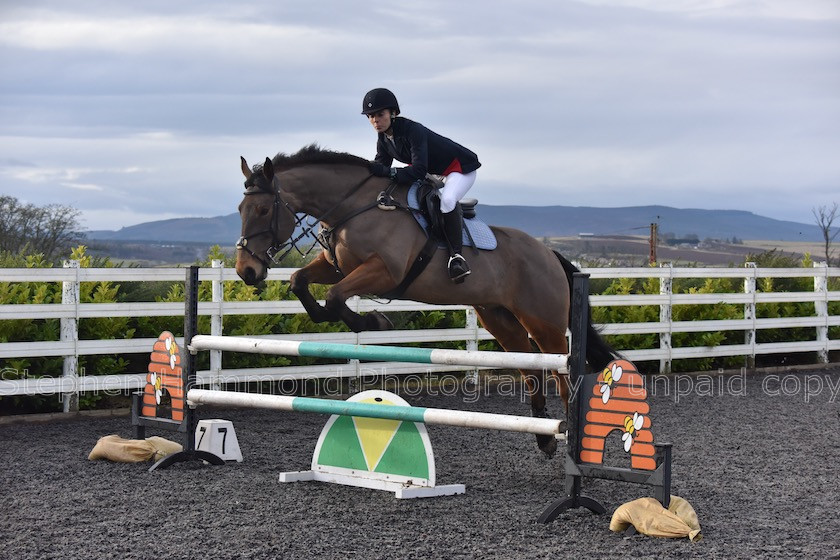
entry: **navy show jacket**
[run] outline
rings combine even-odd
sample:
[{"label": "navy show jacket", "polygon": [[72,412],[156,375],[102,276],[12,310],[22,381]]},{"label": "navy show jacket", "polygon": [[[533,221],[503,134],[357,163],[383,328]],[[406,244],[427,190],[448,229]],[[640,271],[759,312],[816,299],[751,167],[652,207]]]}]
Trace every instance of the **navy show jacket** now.
[{"label": "navy show jacket", "polygon": [[412,183],[429,173],[437,175],[446,175],[452,172],[469,173],[478,169],[481,165],[476,154],[463,146],[430,130],[421,124],[403,117],[396,117],[392,123],[393,143],[382,133],[378,133],[377,154],[374,161],[390,167],[394,159],[410,165],[397,170],[396,179],[398,183]]}]

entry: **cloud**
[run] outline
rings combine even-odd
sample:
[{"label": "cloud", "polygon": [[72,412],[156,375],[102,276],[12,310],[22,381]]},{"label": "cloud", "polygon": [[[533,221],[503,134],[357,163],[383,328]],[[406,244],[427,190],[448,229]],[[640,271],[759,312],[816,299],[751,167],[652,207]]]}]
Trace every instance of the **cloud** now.
[{"label": "cloud", "polygon": [[69,183],[83,177],[99,174],[130,174],[143,173],[143,169],[137,167],[115,168],[62,168],[58,167],[50,168],[40,168],[33,165],[21,165],[16,163],[6,164],[0,163],[0,173],[12,179],[31,184],[61,182],[67,185],[73,184],[78,188],[82,188],[83,184]]},{"label": "cloud", "polygon": [[483,163],[473,195],[486,203],[599,205],[652,204],[760,210],[767,216],[810,222],[810,208],[835,198],[840,177],[839,153],[840,83],[840,9],[834,0],[686,0],[580,0],[557,3],[523,0],[512,10],[508,2],[428,2],[397,6],[383,0],[373,0],[363,8],[344,2],[186,0],[173,4],[155,0],[131,4],[91,0],[70,4],[53,0],[36,0],[25,5],[0,7],[0,154],[0,191],[36,203],[62,202],[76,205],[100,223],[118,227],[154,214],[210,216],[233,212],[241,194],[240,154],[254,162],[279,151],[292,152],[311,142],[372,158],[375,136],[359,112],[362,93],[375,86],[391,87],[398,95],[404,114],[475,150]]},{"label": "cloud", "polygon": [[786,0],[683,0],[679,2],[664,0],[574,0],[580,2],[597,6],[602,6],[637,9],[656,12],[679,13],[695,16],[737,18],[753,18],[757,17],[802,20],[833,20],[840,19],[840,6],[833,0],[808,0],[793,2]]},{"label": "cloud", "polygon": [[[51,13],[0,24],[0,43],[17,48],[47,51],[78,50],[85,52],[136,54],[208,51],[220,53],[227,52],[231,57],[243,54],[257,45],[269,49],[305,42],[329,46],[329,35],[318,29],[300,26],[231,21],[193,14],[180,16],[141,16],[133,15],[110,17],[91,14],[78,14],[68,11]],[[274,52],[272,56],[292,58],[292,53],[283,50]]]},{"label": "cloud", "polygon": [[86,191],[95,191],[100,192],[105,189],[103,186],[94,184],[84,183],[61,183],[61,185],[69,188]]}]

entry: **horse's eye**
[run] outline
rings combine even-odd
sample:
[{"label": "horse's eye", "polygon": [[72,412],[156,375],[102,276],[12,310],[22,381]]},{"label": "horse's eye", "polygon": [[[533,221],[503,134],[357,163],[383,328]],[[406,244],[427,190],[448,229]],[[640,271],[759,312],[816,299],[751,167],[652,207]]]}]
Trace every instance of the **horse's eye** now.
[{"label": "horse's eye", "polygon": [[257,208],[257,212],[258,216],[263,217],[269,214],[269,208],[264,206],[261,206]]}]

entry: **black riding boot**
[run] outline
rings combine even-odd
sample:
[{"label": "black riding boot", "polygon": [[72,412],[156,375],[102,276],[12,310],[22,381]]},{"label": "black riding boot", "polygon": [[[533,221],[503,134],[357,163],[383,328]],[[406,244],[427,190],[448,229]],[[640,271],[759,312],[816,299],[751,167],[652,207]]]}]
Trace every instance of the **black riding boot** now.
[{"label": "black riding boot", "polygon": [[451,280],[456,283],[462,283],[467,275],[472,273],[464,257],[460,254],[462,250],[462,234],[463,220],[460,206],[457,206],[452,212],[442,214],[443,217],[445,234],[449,245],[450,255],[448,263],[448,272]]}]

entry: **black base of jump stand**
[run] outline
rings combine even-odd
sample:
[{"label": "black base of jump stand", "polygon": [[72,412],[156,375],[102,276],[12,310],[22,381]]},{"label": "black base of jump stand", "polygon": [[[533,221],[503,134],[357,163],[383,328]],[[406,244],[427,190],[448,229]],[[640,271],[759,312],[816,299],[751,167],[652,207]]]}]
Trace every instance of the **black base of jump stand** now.
[{"label": "black base of jump stand", "polygon": [[552,522],[563,512],[569,509],[583,507],[597,514],[602,514],[606,513],[606,508],[595,499],[582,495],[571,497],[567,497],[556,501],[549,506],[538,518],[538,523],[546,524]]},{"label": "black base of jump stand", "polygon": [[560,514],[569,509],[583,507],[597,514],[606,514],[606,507],[598,501],[581,493],[583,478],[588,477],[635,483],[654,487],[654,496],[666,509],[670,501],[671,443],[655,444],[656,452],[657,468],[653,471],[647,471],[635,469],[612,467],[576,463],[568,453],[565,458],[567,496],[554,502],[546,508],[538,518],[538,523],[549,523],[555,520]]},{"label": "black base of jump stand", "polygon": [[[586,373],[585,354],[588,317],[588,275],[577,272],[574,276],[572,299],[572,346],[569,358],[569,377],[572,387],[576,389],[569,403],[567,450],[564,463],[566,495],[549,505],[538,518],[539,523],[551,523],[565,510],[582,507],[598,514],[606,513],[605,506],[593,498],[582,494],[583,478],[597,478],[653,486],[655,498],[667,508],[670,502],[671,482],[671,443],[654,444],[650,425],[649,408],[643,379],[632,364],[624,360],[613,361],[604,371]],[[602,465],[607,435],[618,432],[625,446],[624,450],[631,455],[631,469]]]}]

